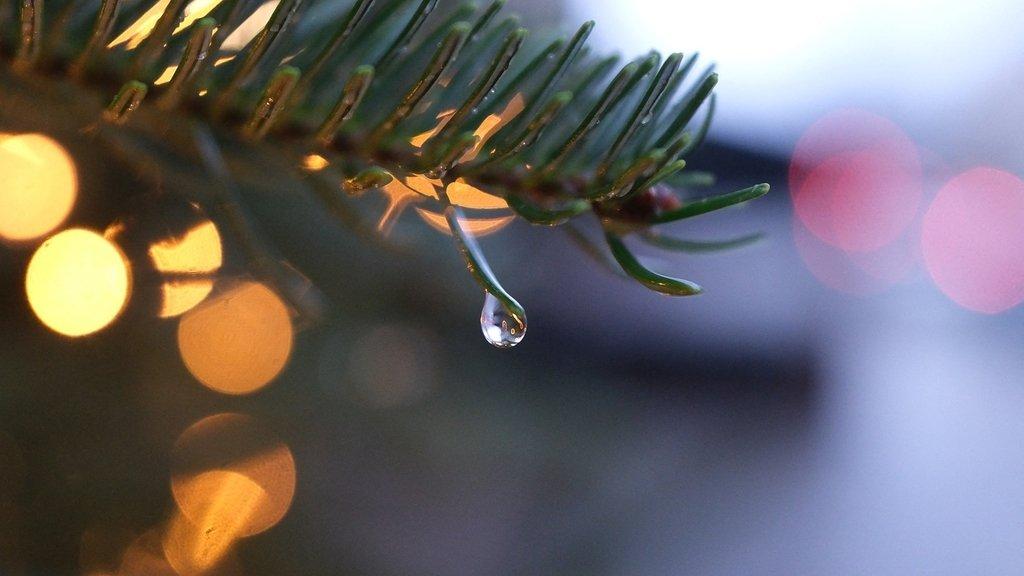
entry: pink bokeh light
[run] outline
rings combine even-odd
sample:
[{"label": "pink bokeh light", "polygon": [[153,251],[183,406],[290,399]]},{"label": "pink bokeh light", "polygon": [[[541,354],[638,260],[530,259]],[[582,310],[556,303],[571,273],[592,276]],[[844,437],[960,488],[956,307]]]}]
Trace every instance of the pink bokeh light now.
[{"label": "pink bokeh light", "polygon": [[822,284],[836,291],[857,296],[869,296],[881,293],[907,280],[916,269],[917,263],[909,242],[902,239],[873,252],[855,253],[845,252],[823,241],[807,229],[797,217],[792,222],[793,239],[797,252],[807,269]]},{"label": "pink bokeh light", "polygon": [[790,165],[789,181],[796,214],[806,228],[821,240],[846,252],[863,253],[876,251],[898,239],[917,216],[922,200],[922,168],[917,146],[899,127],[885,118],[860,110],[841,110],[827,115],[812,125],[797,143]]},{"label": "pink bokeh light", "polygon": [[960,174],[942,188],[924,216],[922,235],[922,252],[927,269],[940,290],[955,302],[970,310],[991,314],[997,314],[1024,302],[1024,181],[1012,174],[992,168],[979,167]]}]

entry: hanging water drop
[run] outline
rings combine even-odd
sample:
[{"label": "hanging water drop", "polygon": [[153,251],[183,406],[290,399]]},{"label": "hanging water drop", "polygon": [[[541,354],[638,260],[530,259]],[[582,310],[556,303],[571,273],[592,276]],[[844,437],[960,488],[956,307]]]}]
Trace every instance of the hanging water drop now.
[{"label": "hanging water drop", "polygon": [[525,317],[521,318],[511,312],[494,296],[489,292],[485,292],[485,300],[480,317],[481,327],[484,337],[489,343],[498,348],[510,348],[517,345],[523,340],[527,326]]}]

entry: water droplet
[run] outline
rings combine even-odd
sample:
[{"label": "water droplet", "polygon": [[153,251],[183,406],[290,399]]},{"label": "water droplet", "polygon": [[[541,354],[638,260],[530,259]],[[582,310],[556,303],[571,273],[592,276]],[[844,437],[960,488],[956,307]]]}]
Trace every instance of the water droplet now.
[{"label": "water droplet", "polygon": [[481,327],[484,337],[489,343],[498,348],[509,348],[518,344],[523,340],[527,326],[525,317],[520,318],[511,312],[495,297],[490,292],[485,292],[485,300],[480,317]]},{"label": "water droplet", "polygon": [[649,113],[642,117],[641,121],[641,125],[647,125],[652,119],[652,114]]}]

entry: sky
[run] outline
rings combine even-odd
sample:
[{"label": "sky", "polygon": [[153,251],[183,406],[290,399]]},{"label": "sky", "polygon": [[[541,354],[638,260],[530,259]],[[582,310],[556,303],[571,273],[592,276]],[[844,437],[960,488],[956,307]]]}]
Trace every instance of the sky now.
[{"label": "sky", "polygon": [[985,162],[1018,171],[1024,168],[1024,138],[1020,129],[1024,122],[1024,38],[1019,33],[1024,20],[1024,9],[1014,0],[840,0],[828,3],[814,0],[683,2],[660,0],[569,0],[572,20],[597,19],[594,39],[602,48],[632,54],[655,48],[664,51],[700,52],[707,63],[714,61],[721,76],[718,90],[720,107],[713,136],[739,146],[788,154],[797,138],[815,119],[836,108],[857,107],[896,121],[919,143],[958,165]]}]

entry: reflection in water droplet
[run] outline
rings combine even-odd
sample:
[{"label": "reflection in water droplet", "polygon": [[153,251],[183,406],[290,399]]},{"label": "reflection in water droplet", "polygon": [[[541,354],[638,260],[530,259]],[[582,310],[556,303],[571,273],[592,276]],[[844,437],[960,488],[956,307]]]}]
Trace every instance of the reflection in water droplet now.
[{"label": "reflection in water droplet", "polygon": [[498,299],[489,292],[485,292],[485,301],[480,316],[481,328],[485,338],[489,343],[498,348],[509,348],[517,345],[523,340],[527,326],[525,317],[519,318],[505,307]]}]

